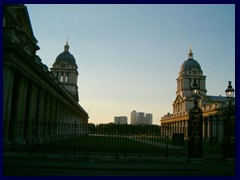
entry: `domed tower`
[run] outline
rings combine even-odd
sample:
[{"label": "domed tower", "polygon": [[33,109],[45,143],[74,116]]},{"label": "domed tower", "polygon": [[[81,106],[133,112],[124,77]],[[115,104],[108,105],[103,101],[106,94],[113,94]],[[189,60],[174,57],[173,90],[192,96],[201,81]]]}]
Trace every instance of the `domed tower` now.
[{"label": "domed tower", "polygon": [[191,49],[191,47],[188,53],[188,59],[184,61],[180,68],[179,75],[177,79],[177,87],[176,96],[177,96],[173,104],[173,113],[176,113],[188,111],[193,105],[191,88],[193,83],[196,82],[199,86],[200,90],[199,92],[200,96],[206,96],[206,91],[207,93],[205,79],[206,81],[206,76],[203,75],[203,72],[200,65],[197,61],[193,59],[193,53]]},{"label": "domed tower", "polygon": [[79,100],[78,94],[78,90],[77,81],[78,73],[77,69],[78,69],[74,56],[69,52],[69,46],[67,41],[66,44],[64,47],[64,51],[58,55],[53,65],[52,66],[51,70],[54,75],[58,80],[58,81],[62,83],[63,86],[67,89],[74,99],[78,102]]}]

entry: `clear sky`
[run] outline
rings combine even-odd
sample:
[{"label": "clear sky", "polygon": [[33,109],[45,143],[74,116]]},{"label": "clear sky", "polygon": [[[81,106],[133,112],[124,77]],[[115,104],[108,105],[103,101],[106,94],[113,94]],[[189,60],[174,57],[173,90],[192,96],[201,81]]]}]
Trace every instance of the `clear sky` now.
[{"label": "clear sky", "polygon": [[63,51],[67,38],[69,38],[70,52],[75,57],[79,72],[78,81],[80,105],[89,113],[89,122],[96,124],[114,122],[114,116],[127,116],[130,123],[130,114],[132,110],[153,114],[153,124],[160,124],[161,117],[168,112],[172,113],[172,104],[176,96],[176,81],[181,64],[188,58],[189,47],[192,43],[193,58],[199,62],[206,77],[207,95],[225,95],[225,90],[230,79],[235,89],[235,5],[171,5],[158,4],[152,5],[76,5],[34,5],[26,4],[29,14],[34,34],[41,49],[37,53],[45,64],[50,68],[59,54]]}]

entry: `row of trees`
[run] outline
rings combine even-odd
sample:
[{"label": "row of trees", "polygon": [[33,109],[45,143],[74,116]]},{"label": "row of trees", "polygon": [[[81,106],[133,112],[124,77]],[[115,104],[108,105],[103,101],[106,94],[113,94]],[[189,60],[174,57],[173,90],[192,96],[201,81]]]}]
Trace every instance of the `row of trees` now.
[{"label": "row of trees", "polygon": [[159,136],[161,133],[161,126],[155,125],[137,125],[119,124],[110,123],[108,124],[101,124],[97,125],[90,123],[88,125],[88,134],[96,134],[115,135],[142,135]]}]

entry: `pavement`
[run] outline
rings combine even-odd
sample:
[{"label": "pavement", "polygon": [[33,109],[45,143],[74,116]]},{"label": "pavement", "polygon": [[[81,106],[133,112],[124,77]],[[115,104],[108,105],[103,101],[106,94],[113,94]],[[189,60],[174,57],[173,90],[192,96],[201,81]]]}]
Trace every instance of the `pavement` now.
[{"label": "pavement", "polygon": [[34,154],[6,153],[4,153],[3,170],[3,175],[6,176],[235,176],[235,161],[230,161],[227,163],[213,162],[205,162],[200,159],[194,159],[190,160],[183,157],[176,158],[152,157],[143,157],[133,156],[129,157],[109,155],[109,156],[94,155],[88,156],[78,155],[72,156],[74,155]]}]

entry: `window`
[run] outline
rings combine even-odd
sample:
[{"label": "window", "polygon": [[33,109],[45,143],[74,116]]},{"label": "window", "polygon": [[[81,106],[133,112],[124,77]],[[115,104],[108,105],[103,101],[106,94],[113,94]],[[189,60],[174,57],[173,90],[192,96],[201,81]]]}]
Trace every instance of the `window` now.
[{"label": "window", "polygon": [[64,82],[68,82],[68,73],[66,73],[66,80],[65,78],[66,81]]},{"label": "window", "polygon": [[61,73],[60,82],[63,82],[63,73]]}]

